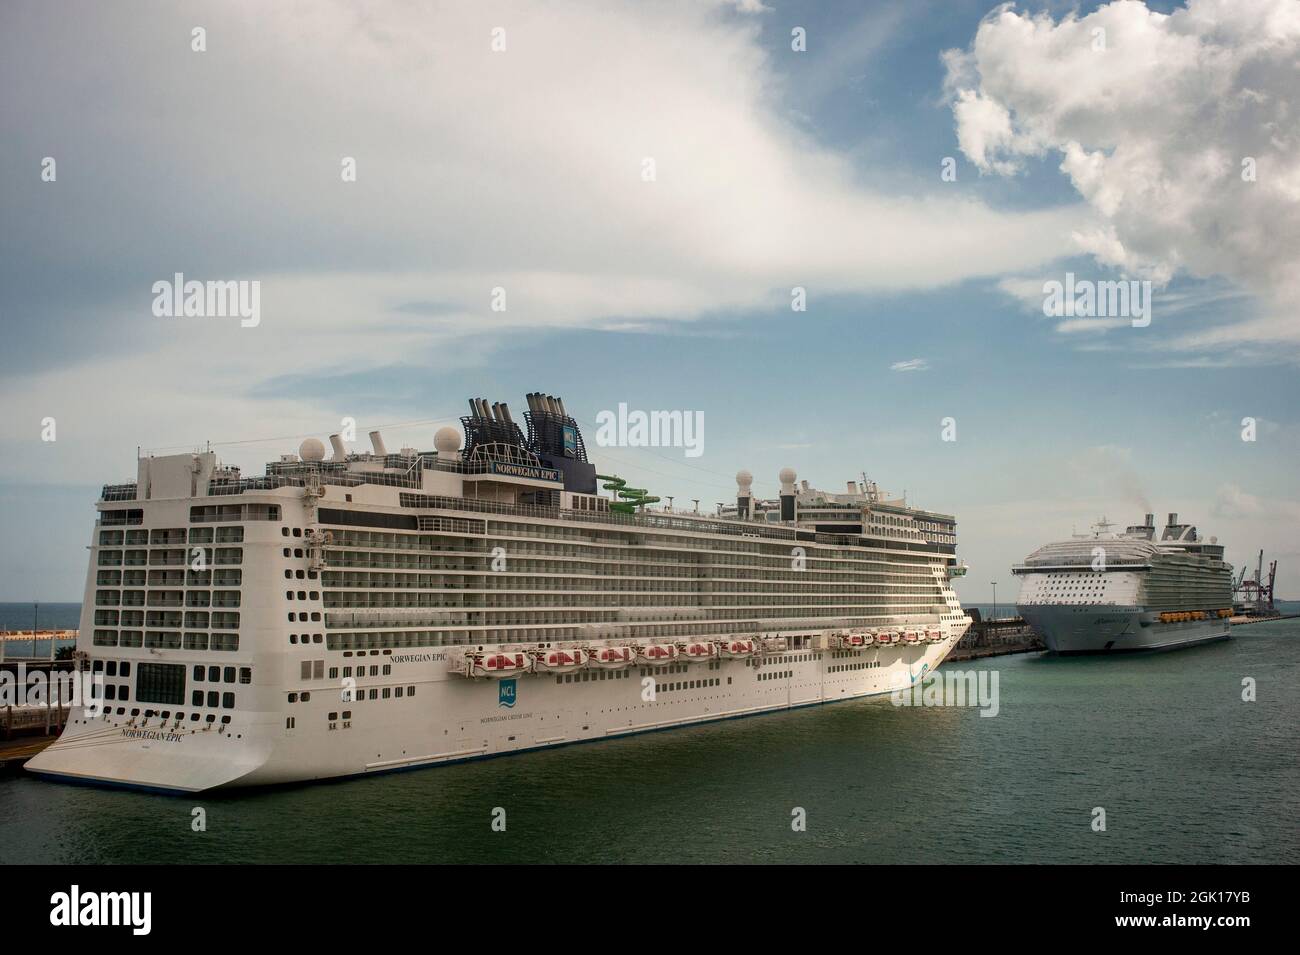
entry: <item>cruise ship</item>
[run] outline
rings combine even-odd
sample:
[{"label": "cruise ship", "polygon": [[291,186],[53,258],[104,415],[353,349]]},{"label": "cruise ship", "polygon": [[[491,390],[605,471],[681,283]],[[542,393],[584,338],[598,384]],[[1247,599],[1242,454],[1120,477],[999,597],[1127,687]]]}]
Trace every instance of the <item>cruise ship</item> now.
[{"label": "cruise ship", "polygon": [[1228,638],[1232,611],[1232,567],[1223,560],[1224,549],[1214,537],[1203,541],[1194,525],[1180,523],[1177,514],[1171,512],[1158,538],[1152,514],[1146,514],[1143,524],[1129,526],[1123,534],[1113,533],[1104,518],[1088,533],[1040,547],[1012,570],[1022,580],[1016,607],[1025,621],[1041,635],[1049,650],[1062,654],[1109,653],[1127,651],[1171,649]]},{"label": "cruise ship", "polygon": [[219,465],[213,452],[139,457],[136,483],[104,486],[93,533],[77,656],[95,686],[58,740],[26,765],[49,777],[179,792],[367,775],[494,756],[882,694],[922,679],[942,661],[970,625],[950,586],[957,564],[954,517],[911,507],[864,479],[834,493],[818,491],[782,469],[775,497],[759,499],[748,472],[738,474],[736,503],[709,515],[655,506],[659,499],[590,463],[579,426],[555,396],[532,393],[522,430],[505,404],[470,399],[470,415],[436,433],[433,452],[388,451],[379,432],[371,432],[371,452],[349,452],[341,436],[307,440],[253,478]]}]

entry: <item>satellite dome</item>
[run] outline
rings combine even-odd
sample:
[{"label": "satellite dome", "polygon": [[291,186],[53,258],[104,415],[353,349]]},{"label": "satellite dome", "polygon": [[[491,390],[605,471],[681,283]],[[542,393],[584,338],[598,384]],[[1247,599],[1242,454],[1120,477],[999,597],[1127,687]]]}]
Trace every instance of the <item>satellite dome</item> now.
[{"label": "satellite dome", "polygon": [[324,460],[325,454],[325,448],[323,443],[317,438],[307,438],[300,444],[299,451],[300,458],[305,462],[319,462]]},{"label": "satellite dome", "polygon": [[785,485],[789,485],[794,483],[797,475],[794,469],[786,467],[780,470],[778,477],[780,482]]},{"label": "satellite dome", "polygon": [[454,452],[460,450],[461,444],[461,433],[453,426],[444,426],[437,431],[434,438],[435,449],[439,452]]},{"label": "satellite dome", "polygon": [[739,470],[736,475],[736,481],[739,488],[748,488],[752,485],[753,479],[752,473],[747,470]]}]

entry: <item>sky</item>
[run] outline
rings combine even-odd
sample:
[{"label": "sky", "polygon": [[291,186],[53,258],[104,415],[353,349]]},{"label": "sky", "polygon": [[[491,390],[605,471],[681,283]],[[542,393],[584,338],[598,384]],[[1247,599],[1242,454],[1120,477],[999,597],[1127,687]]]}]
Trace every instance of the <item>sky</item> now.
[{"label": "sky", "polygon": [[[0,600],[79,600],[99,486],[134,480],[137,447],[165,454],[208,445],[247,474],[354,417],[359,435],[382,426],[389,447],[432,448],[433,431],[465,414],[467,396],[508,402],[520,417],[526,391],[562,395],[598,465],[681,505],[734,500],[736,470],[750,469],[759,496],[774,496],[781,467],[830,491],[863,474],[917,506],[956,515],[965,602],[1013,595],[1012,563],[1106,515],[1119,525],[1174,511],[1226,545],[1230,562],[1278,559],[1279,596],[1299,597],[1300,329],[1300,0],[1189,0],[1185,3],[790,2],[772,1],[236,3],[11,3],[0,6],[0,323]],[[703,450],[595,446],[596,417],[619,406],[701,414]],[[191,280],[260,282],[260,318],[156,316],[153,285],[178,273]],[[1149,281],[1151,319],[1044,315],[1045,282]]]}]

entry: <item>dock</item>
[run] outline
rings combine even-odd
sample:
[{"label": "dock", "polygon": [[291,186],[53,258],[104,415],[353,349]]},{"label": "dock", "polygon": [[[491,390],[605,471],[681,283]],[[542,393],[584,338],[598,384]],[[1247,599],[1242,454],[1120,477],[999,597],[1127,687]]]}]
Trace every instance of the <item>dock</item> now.
[{"label": "dock", "polygon": [[1019,617],[983,619],[973,610],[971,627],[944,662],[962,662],[1003,655],[1044,651],[1046,647],[1040,637]]},{"label": "dock", "polygon": [[[58,659],[58,644],[75,644],[79,631],[75,629],[66,629],[50,630],[42,629],[32,630],[10,630],[0,631],[0,663],[49,661]],[[17,656],[10,652],[11,643],[24,644],[31,644],[31,655]],[[46,648],[44,653],[37,653],[38,643],[44,643]]]},{"label": "dock", "polygon": [[1245,616],[1235,616],[1230,618],[1230,622],[1233,627],[1291,619],[1300,618],[1300,614],[1279,614],[1270,616],[1255,615]]},{"label": "dock", "polygon": [[[20,686],[18,681],[21,676],[28,680],[35,672],[44,673],[46,681],[45,703],[23,703],[23,697],[5,693],[6,698],[0,701],[0,776],[19,770],[23,764],[57,739],[68,719],[72,700],[65,696],[63,682],[51,678],[56,674],[75,670],[72,659],[56,660],[6,657],[0,663],[0,670],[8,672],[12,681],[8,686],[14,690],[25,692],[28,685]],[[31,639],[29,630],[21,639]]]},{"label": "dock", "polygon": [[7,741],[0,740],[0,779],[8,774],[19,772],[24,764],[54,742],[57,737],[52,736],[51,737],[25,737]]}]

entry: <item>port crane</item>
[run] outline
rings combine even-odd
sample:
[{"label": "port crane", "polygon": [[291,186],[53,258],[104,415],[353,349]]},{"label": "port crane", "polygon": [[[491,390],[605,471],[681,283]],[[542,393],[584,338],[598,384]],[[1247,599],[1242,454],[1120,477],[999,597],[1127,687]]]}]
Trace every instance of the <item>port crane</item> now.
[{"label": "port crane", "polygon": [[1246,579],[1246,569],[1244,565],[1234,584],[1234,609],[1251,616],[1270,615],[1276,613],[1274,605],[1274,589],[1277,561],[1273,560],[1270,564],[1266,583],[1263,574],[1263,549],[1258,553],[1257,564],[1253,579]]}]

